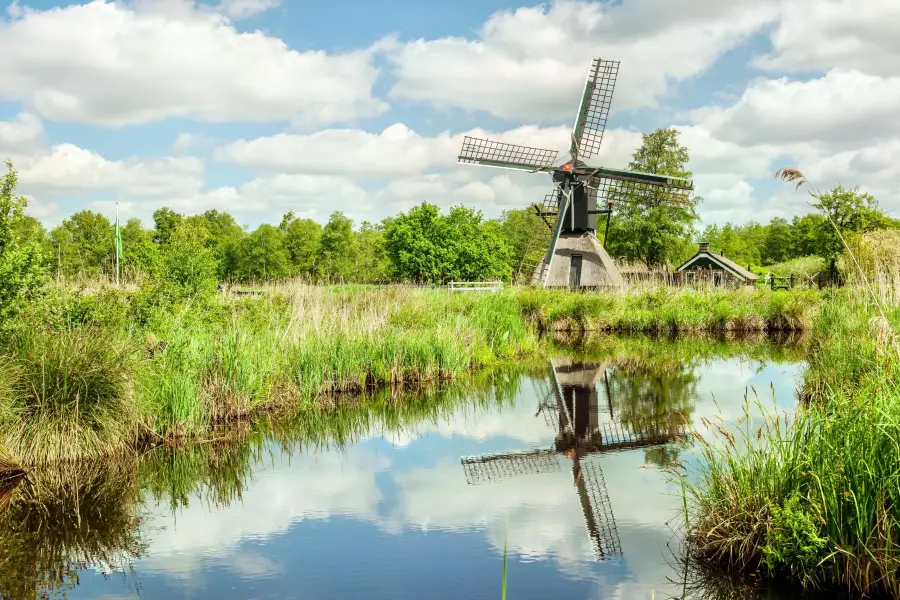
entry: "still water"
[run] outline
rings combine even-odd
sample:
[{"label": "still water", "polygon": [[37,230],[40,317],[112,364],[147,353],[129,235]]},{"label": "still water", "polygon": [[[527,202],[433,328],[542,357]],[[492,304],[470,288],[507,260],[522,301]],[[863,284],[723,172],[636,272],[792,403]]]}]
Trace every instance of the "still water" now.
[{"label": "still water", "polygon": [[753,386],[765,403],[790,410],[802,365],[780,350],[776,358],[735,356],[593,359],[560,355],[489,384],[417,397],[412,408],[400,408],[396,399],[381,398],[378,411],[350,411],[347,417],[249,435],[246,443],[223,449],[212,443],[186,451],[159,449],[110,473],[92,471],[70,487],[55,481],[11,499],[4,508],[22,535],[1,542],[21,544],[0,567],[0,593],[33,597],[38,573],[57,583],[68,581],[68,598],[221,599],[499,599],[504,545],[508,550],[508,597],[512,600],[680,597],[680,569],[672,557],[680,500],[672,484],[655,467],[696,452],[685,434],[716,413],[732,423],[742,414],[745,390]]}]

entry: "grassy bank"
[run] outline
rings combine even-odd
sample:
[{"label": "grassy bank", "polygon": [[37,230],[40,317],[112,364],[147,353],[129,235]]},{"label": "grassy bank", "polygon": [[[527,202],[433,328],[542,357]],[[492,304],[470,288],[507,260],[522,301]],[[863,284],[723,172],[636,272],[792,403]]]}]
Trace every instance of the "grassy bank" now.
[{"label": "grassy bank", "polygon": [[856,296],[829,297],[821,304],[821,315],[811,341],[802,392],[808,406],[794,415],[772,414],[762,423],[746,423],[732,431],[713,423],[717,436],[701,442],[702,460],[681,479],[685,486],[688,514],[689,540],[693,555],[702,562],[741,575],[755,574],[764,580],[797,583],[809,589],[841,589],[853,595],[880,595],[900,597],[900,382],[900,356],[896,333],[900,315],[896,303],[886,302],[893,294],[876,293],[878,306],[866,290],[858,286]]},{"label": "grassy bank", "polygon": [[618,332],[725,332],[796,331],[813,328],[820,293],[813,290],[797,290],[792,292],[747,288],[732,290],[696,290],[674,287],[649,287],[618,294],[574,293],[559,290],[525,289],[516,293],[516,302],[525,319],[541,329],[552,331],[584,330]]},{"label": "grassy bank", "polygon": [[446,290],[364,286],[329,287],[283,284],[258,297],[233,299],[217,296],[201,302],[164,303],[144,290],[122,291],[106,288],[84,292],[55,287],[5,334],[0,369],[0,442],[15,459],[26,464],[97,457],[151,440],[203,439],[219,424],[242,420],[261,413],[293,412],[317,405],[333,396],[384,386],[401,387],[457,378],[542,352],[541,331],[725,331],[800,330],[812,324],[817,308],[817,294],[740,290],[728,292],[649,289],[623,294],[576,294],[543,290],[509,290],[494,294],[450,294]]}]

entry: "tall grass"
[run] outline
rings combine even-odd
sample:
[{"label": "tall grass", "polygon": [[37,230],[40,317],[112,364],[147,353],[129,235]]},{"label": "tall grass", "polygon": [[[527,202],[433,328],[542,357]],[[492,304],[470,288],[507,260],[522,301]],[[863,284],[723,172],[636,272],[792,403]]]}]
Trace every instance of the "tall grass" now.
[{"label": "tall grass", "polygon": [[865,254],[847,291],[826,294],[809,350],[808,363],[801,392],[806,406],[793,415],[768,414],[758,429],[744,423],[738,435],[718,424],[718,442],[703,438],[701,464],[689,477],[681,478],[689,504],[689,541],[697,559],[740,573],[758,573],[769,579],[798,582],[809,589],[839,588],[853,595],[883,595],[900,598],[900,359],[896,331],[900,321],[899,260],[865,260]]},{"label": "tall grass", "polygon": [[140,436],[146,439],[205,438],[220,424],[246,420],[265,412],[292,412],[329,401],[334,396],[388,386],[401,387],[454,379],[541,352],[541,331],[651,331],[662,332],[800,330],[810,327],[817,310],[818,293],[642,287],[627,293],[574,293],[548,290],[510,289],[491,294],[451,294],[447,290],[388,286],[316,286],[297,281],[263,286],[261,296],[237,299],[226,296],[180,305],[148,303],[143,291],[102,289],[79,293],[62,286],[52,289],[40,306],[33,307],[9,341],[0,370],[0,440],[16,458],[26,462],[99,456]]},{"label": "tall grass", "polygon": [[116,451],[130,440],[139,417],[133,400],[134,388],[135,347],[128,341],[103,328],[67,328],[55,331],[39,330],[15,335],[7,346],[8,355],[0,360],[0,370],[3,374],[0,386],[0,432],[6,450],[26,464],[38,462],[101,457]]}]

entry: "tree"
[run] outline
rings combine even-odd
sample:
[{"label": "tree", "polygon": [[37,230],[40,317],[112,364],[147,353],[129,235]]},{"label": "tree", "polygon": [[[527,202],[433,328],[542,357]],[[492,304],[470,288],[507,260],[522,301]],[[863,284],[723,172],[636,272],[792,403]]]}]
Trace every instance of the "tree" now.
[{"label": "tree", "polygon": [[217,266],[214,254],[205,244],[210,233],[201,222],[194,220],[187,220],[175,228],[163,250],[159,280],[165,284],[165,290],[175,298],[196,297],[203,297],[214,293],[217,282]]},{"label": "tree", "polygon": [[448,226],[451,265],[448,273],[453,280],[474,281],[489,279],[510,280],[512,254],[502,235],[500,228],[495,222],[484,222],[481,212],[466,206],[457,206],[451,208],[446,218]]},{"label": "tree", "polygon": [[122,229],[122,255],[121,259],[123,272],[129,274],[133,277],[140,273],[151,275],[158,265],[159,255],[159,246],[153,242],[153,231],[144,229],[141,220],[134,218],[128,221]]},{"label": "tree", "polygon": [[355,250],[355,240],[352,221],[340,211],[335,211],[330,217],[322,232],[317,250],[316,269],[318,276],[331,280],[340,280],[347,281],[351,280],[355,270],[354,254]]},{"label": "tree", "polygon": [[763,264],[773,264],[783,262],[792,258],[792,230],[791,226],[786,219],[779,217],[774,217],[770,222],[766,228],[762,253],[761,257]]},{"label": "tree", "polygon": [[510,249],[513,265],[516,269],[522,260],[534,235],[537,228],[546,226],[532,208],[509,210],[504,211],[499,221],[501,233],[507,245]]},{"label": "tree", "polygon": [[51,247],[56,250],[58,267],[65,276],[81,275],[96,276],[103,272],[111,273],[115,252],[113,224],[102,213],[83,210],[73,214],[70,218],[65,220],[50,233]]},{"label": "tree", "polygon": [[[605,245],[613,256],[632,261],[642,261],[649,265],[657,265],[674,262],[681,256],[686,241],[692,237],[694,224],[697,219],[696,206],[700,198],[691,196],[684,204],[669,203],[662,194],[642,194],[624,195],[614,203],[609,239]],[[690,153],[678,140],[679,133],[675,128],[656,130],[649,134],[644,134],[642,146],[636,150],[628,166],[629,170],[690,179],[692,173],[686,169]]]},{"label": "tree", "polygon": [[322,232],[322,226],[311,219],[297,219],[292,210],[283,217],[279,228],[284,234],[284,246],[288,253],[291,267],[291,274],[312,273]]},{"label": "tree", "polygon": [[246,234],[244,230],[236,221],[233,216],[228,213],[213,209],[205,211],[202,215],[210,235],[207,239],[207,247],[212,250],[218,264],[218,275],[220,279],[229,279],[237,274],[238,264],[238,247]]},{"label": "tree", "polygon": [[825,218],[827,225],[821,233],[822,237],[821,255],[828,261],[830,268],[834,268],[837,257],[845,250],[842,238],[848,242],[852,241],[859,235],[879,228],[886,221],[874,197],[867,193],[860,193],[858,187],[848,190],[839,185],[827,192],[814,195],[815,200],[812,204]]},{"label": "tree", "polygon": [[355,277],[357,281],[371,283],[383,282],[387,280],[390,266],[385,247],[385,234],[384,227],[380,224],[374,225],[365,220],[361,225],[356,237],[355,247],[356,271]]},{"label": "tree", "polygon": [[385,248],[391,265],[391,271],[394,277],[419,283],[444,280],[449,262],[449,248],[443,243],[447,236],[446,223],[440,216],[438,206],[424,202],[420,205],[413,208],[406,214],[402,213],[395,217],[386,232]]},{"label": "tree", "polygon": [[14,168],[10,159],[6,163],[7,171],[0,181],[0,323],[6,322],[22,305],[36,294],[44,282],[46,274],[44,267],[40,241],[34,235],[28,235],[29,226],[24,213],[27,203],[27,198],[16,194],[18,175]]},{"label": "tree", "polygon": [[285,234],[279,229],[270,224],[263,224],[239,242],[237,254],[237,272],[243,280],[280,278],[290,274],[291,269],[290,256],[284,245]]},{"label": "tree", "polygon": [[437,206],[424,202],[420,206],[412,208],[407,214],[400,214],[392,221],[386,232],[385,249],[391,264],[391,272],[396,277],[421,283],[444,283],[451,280],[478,280],[488,278],[508,279],[511,269],[511,251],[502,234],[500,226],[493,222],[484,222],[481,213],[469,207],[459,206],[452,208],[446,216],[441,216]]},{"label": "tree", "polygon": [[165,244],[169,242],[170,238],[176,229],[179,223],[183,220],[183,216],[173,211],[166,206],[157,210],[153,214],[155,226],[154,242],[161,244]]}]

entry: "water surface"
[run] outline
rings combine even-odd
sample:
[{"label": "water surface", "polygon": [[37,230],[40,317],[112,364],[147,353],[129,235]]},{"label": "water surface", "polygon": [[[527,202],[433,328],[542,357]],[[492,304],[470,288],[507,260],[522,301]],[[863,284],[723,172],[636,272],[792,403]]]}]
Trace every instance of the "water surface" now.
[{"label": "water surface", "polygon": [[[499,598],[504,543],[509,551],[509,599],[662,598],[678,594],[679,568],[670,554],[681,501],[658,467],[694,452],[684,434],[720,410],[725,421],[733,422],[742,414],[745,391],[752,385],[766,403],[790,410],[801,365],[780,355],[776,361],[729,357],[701,359],[673,355],[652,359],[623,356],[600,359],[561,356],[532,365],[492,386],[442,391],[415,401],[415,408],[398,415],[396,399],[381,399],[377,411],[358,411],[337,424],[327,420],[298,432],[287,427],[226,450],[209,444],[185,452],[159,448],[111,483],[99,474],[50,508],[11,508],[24,531],[20,553],[0,567],[0,586],[35,578],[35,571],[55,565],[70,575],[69,598],[221,599],[278,598],[316,599],[361,598],[402,600]],[[18,591],[36,589],[31,582]]]}]

